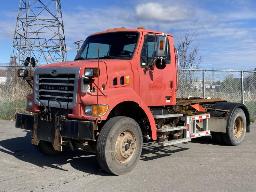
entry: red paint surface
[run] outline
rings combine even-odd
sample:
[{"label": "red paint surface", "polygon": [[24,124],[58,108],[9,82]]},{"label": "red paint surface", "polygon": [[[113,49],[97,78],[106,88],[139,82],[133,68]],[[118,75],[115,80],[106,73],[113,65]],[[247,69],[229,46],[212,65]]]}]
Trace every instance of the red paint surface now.
[{"label": "red paint surface", "polygon": [[[131,101],[136,103],[143,109],[147,116],[151,126],[152,134],[152,138],[156,141],[157,136],[155,120],[149,108],[152,106],[159,106],[176,105],[177,69],[176,57],[175,53],[173,36],[169,35],[168,38],[170,46],[170,51],[171,59],[170,64],[167,65],[165,69],[161,70],[155,67],[151,70],[146,70],[141,67],[140,59],[141,51],[143,45],[144,35],[149,33],[158,34],[161,32],[152,31],[141,29],[125,29],[123,28],[119,29],[107,30],[106,32],[125,31],[136,31],[140,33],[139,40],[134,54],[132,60],[121,60],[101,59],[99,62],[100,74],[99,79],[95,78],[96,84],[99,80],[99,85],[100,89],[104,83],[107,87],[102,91],[104,94],[103,96],[99,91],[98,104],[109,104],[109,111],[100,119],[106,120],[112,109],[119,104],[125,101]],[[76,106],[73,109],[73,113],[69,115],[69,118],[96,120],[92,117],[85,116],[84,112],[84,108],[86,105],[97,104],[97,93],[88,94],[81,93],[80,88],[80,81],[79,83]],[[80,78],[82,78],[85,68],[98,68],[98,60],[84,60],[82,61],[74,61],[51,64],[42,66],[42,68],[47,68],[51,67],[80,68]],[[117,78],[119,83],[120,76],[130,76],[130,83],[127,85],[119,85],[113,86],[113,79]],[[169,102],[166,102],[166,97],[170,98]]]}]

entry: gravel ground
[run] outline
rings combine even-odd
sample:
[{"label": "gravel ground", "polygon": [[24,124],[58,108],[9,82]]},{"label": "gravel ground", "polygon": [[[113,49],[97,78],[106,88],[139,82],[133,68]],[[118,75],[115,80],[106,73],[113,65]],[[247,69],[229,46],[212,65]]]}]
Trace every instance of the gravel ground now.
[{"label": "gravel ground", "polygon": [[0,192],[7,191],[78,191],[89,192],[98,191],[102,192],[141,191],[202,191],[213,192],[228,191],[256,191],[256,140],[255,142],[256,132],[254,128],[247,136],[243,144],[239,146],[235,147],[214,145],[209,138],[201,139],[188,144],[182,144],[175,147],[160,148],[155,145],[149,146],[144,146],[143,154],[139,163],[133,172],[123,176],[110,176],[100,170],[96,162],[95,156],[80,152],[75,152],[57,157],[47,157],[39,153],[30,143],[30,133],[23,130],[14,128],[14,122],[0,121]]}]

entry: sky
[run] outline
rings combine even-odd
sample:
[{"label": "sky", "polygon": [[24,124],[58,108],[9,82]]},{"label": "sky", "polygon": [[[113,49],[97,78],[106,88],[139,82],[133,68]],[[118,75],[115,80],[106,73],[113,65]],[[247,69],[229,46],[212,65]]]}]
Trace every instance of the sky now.
[{"label": "sky", "polygon": [[[199,68],[208,69],[222,69],[251,70],[256,68],[256,0],[161,0],[157,1],[137,0],[122,1],[118,0],[62,0],[63,17],[65,28],[65,33],[68,50],[68,60],[73,60],[75,56],[75,46],[73,42],[84,39],[91,33],[102,31],[109,28],[118,27],[130,27],[135,28],[139,26],[172,34],[178,43],[185,34],[192,34],[193,38],[193,46],[199,48],[199,53],[202,59]],[[0,65],[9,62],[12,51],[12,42],[15,26],[18,7],[18,0],[1,0],[0,13]]]}]

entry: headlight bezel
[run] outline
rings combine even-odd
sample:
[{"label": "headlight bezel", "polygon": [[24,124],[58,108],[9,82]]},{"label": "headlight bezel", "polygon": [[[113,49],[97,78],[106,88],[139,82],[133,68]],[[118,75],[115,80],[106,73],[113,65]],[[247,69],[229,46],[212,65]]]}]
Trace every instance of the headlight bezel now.
[{"label": "headlight bezel", "polygon": [[102,117],[103,116],[108,112],[109,108],[109,106],[105,104],[95,104],[93,105],[86,105],[84,111],[86,116],[98,117]]},{"label": "headlight bezel", "polygon": [[100,73],[98,68],[85,68],[84,75],[84,77],[88,78],[99,77]]}]

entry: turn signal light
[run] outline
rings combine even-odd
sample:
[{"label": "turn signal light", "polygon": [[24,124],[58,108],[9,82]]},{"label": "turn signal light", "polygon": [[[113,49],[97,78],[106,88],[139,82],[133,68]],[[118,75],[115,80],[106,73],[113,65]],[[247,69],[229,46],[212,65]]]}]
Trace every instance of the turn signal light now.
[{"label": "turn signal light", "polygon": [[108,105],[89,105],[85,107],[85,114],[89,116],[98,117],[100,117],[106,114],[109,108]]},{"label": "turn signal light", "polygon": [[128,85],[130,84],[130,76],[125,76],[125,84]]},{"label": "turn signal light", "polygon": [[165,41],[161,40],[160,41],[159,49],[162,50],[164,49],[164,42]]}]

